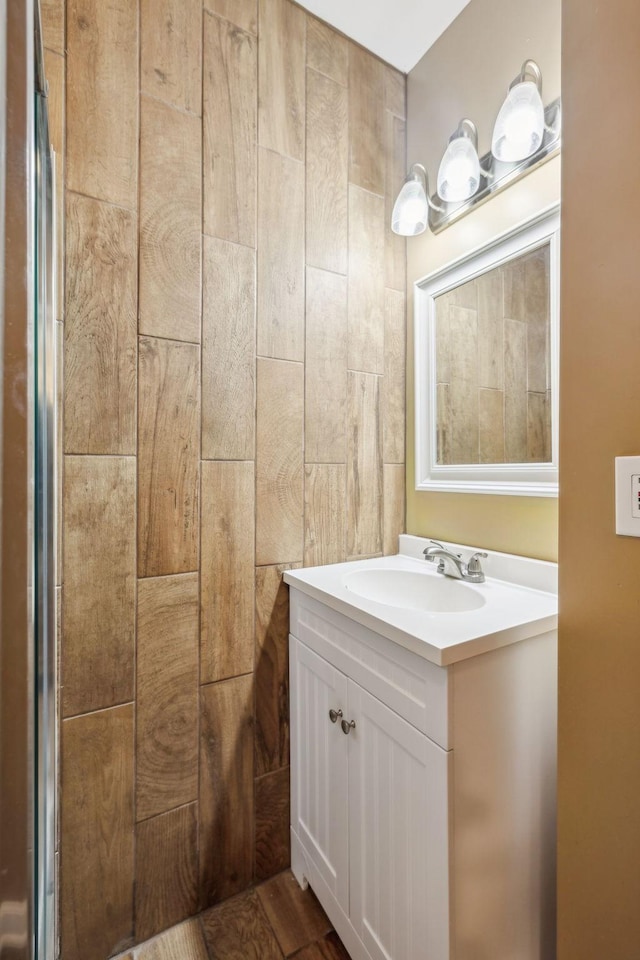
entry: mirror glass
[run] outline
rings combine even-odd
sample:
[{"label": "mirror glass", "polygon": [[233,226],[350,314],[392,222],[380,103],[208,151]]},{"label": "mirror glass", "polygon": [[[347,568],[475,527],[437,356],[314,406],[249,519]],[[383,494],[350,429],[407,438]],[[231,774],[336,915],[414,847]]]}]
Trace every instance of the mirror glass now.
[{"label": "mirror glass", "polygon": [[559,211],[555,208],[416,283],[415,296],[416,398],[416,488],[546,496],[557,495]]},{"label": "mirror glass", "polygon": [[550,246],[548,240],[539,248],[514,258],[435,298],[435,360],[437,440],[436,463],[445,465],[462,464],[551,463],[550,298],[549,272]]}]

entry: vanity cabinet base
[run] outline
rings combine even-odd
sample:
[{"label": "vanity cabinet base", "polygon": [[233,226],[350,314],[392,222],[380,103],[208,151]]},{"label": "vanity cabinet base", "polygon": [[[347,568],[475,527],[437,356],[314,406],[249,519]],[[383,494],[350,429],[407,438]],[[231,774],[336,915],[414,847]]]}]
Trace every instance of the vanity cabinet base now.
[{"label": "vanity cabinet base", "polygon": [[[291,707],[292,869],[301,886],[309,882],[354,960],[555,960],[556,633],[543,634],[443,667],[437,667],[380,636],[293,589],[290,647]],[[364,670],[368,643],[376,669]],[[390,694],[385,692],[383,663]],[[293,631],[304,633],[304,643]]]},{"label": "vanity cabinet base", "polygon": [[294,828],[291,826],[291,869],[302,890],[310,886],[316,895],[352,960],[372,960],[364,945],[357,935],[348,916],[327,885],[315,864],[314,859],[305,849]]}]

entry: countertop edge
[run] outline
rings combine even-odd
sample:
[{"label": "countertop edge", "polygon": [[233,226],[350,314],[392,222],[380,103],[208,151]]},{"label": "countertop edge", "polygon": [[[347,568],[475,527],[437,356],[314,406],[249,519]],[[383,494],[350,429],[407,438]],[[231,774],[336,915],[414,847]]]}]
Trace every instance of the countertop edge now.
[{"label": "countertop edge", "polygon": [[284,571],[283,578],[290,586],[333,610],[412,652],[437,666],[447,666],[557,629],[558,615],[554,614],[527,621],[501,630],[460,641],[444,648],[437,647],[371,614],[300,578],[305,573],[304,569]]}]

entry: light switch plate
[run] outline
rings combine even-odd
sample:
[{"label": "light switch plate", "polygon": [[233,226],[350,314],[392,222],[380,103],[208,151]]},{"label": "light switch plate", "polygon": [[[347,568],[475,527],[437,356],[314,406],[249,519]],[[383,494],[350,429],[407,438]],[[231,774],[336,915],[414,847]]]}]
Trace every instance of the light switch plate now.
[{"label": "light switch plate", "polygon": [[616,530],[618,535],[640,537],[640,456],[636,457],[619,457],[615,459]]}]

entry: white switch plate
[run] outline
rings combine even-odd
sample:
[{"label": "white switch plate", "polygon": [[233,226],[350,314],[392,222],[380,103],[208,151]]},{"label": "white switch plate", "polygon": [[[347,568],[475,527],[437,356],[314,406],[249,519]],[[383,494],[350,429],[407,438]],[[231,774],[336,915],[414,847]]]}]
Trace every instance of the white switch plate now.
[{"label": "white switch plate", "polygon": [[640,537],[640,457],[617,457],[615,461],[616,519],[616,533],[620,535]]}]

